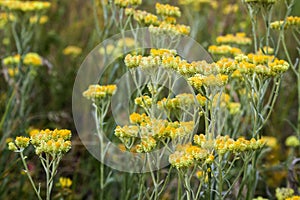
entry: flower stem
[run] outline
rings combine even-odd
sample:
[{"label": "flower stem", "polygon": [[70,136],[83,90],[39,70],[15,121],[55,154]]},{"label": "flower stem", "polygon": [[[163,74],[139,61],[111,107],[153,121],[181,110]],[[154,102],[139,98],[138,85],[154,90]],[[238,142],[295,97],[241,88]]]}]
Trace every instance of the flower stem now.
[{"label": "flower stem", "polygon": [[20,154],[23,165],[25,170],[24,170],[34,190],[36,195],[37,195],[38,199],[41,200],[42,200],[42,199],[39,192],[38,191],[29,172],[25,159],[26,159],[23,154],[23,151],[20,151]]}]

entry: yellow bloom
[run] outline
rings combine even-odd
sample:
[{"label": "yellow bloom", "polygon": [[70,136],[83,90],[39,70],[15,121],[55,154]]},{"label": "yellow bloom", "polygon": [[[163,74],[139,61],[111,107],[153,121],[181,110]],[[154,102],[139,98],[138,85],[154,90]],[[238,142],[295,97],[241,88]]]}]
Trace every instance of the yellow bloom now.
[{"label": "yellow bloom", "polygon": [[239,8],[238,4],[229,4],[228,6],[227,4],[223,10],[223,14],[228,15],[229,14],[236,13],[237,12]]},{"label": "yellow bloom", "polygon": [[24,58],[23,63],[26,65],[37,66],[41,66],[43,63],[43,61],[41,57],[36,53],[27,53]]},{"label": "yellow bloom", "polygon": [[44,23],[48,22],[48,16],[42,15],[44,16],[37,17],[39,16],[34,16],[30,17],[29,21],[30,21],[31,24],[39,23],[40,24],[46,24]]},{"label": "yellow bloom", "polygon": [[18,68],[8,68],[7,71],[9,76],[11,77],[15,77],[19,72]]},{"label": "yellow bloom", "polygon": [[276,137],[267,136],[263,136],[261,139],[266,145],[267,146],[273,149],[275,149],[279,148],[279,145]]},{"label": "yellow bloom", "polygon": [[141,139],[141,143],[136,146],[136,151],[140,153],[144,153],[152,151],[156,146],[157,144],[156,140],[152,137],[145,137]]},{"label": "yellow bloom", "polygon": [[38,155],[39,155],[44,152],[44,153],[55,154],[64,153],[68,152],[71,148],[71,140],[70,142],[71,135],[71,131],[66,129],[58,129],[52,130],[46,129],[44,130],[36,131],[32,132],[32,134],[30,138],[32,143],[35,148],[37,156]]},{"label": "yellow bloom", "polygon": [[105,98],[108,97],[112,96],[115,92],[117,88],[116,85],[90,85],[88,89],[87,90],[83,92],[83,96],[87,98],[88,99],[95,101],[96,100],[100,100]]},{"label": "yellow bloom", "polygon": [[216,40],[218,44],[229,44],[246,45],[250,45],[251,43],[251,39],[247,37],[245,33],[236,33],[235,35],[231,34],[228,34],[224,36],[218,36]]},{"label": "yellow bloom", "polygon": [[300,146],[300,142],[297,136],[289,136],[285,141],[285,145],[289,147],[296,147]]},{"label": "yellow bloom", "polygon": [[156,34],[167,34],[176,36],[179,35],[188,35],[190,32],[190,27],[185,25],[177,24],[171,24],[164,22],[162,22],[157,26],[150,25],[149,30],[151,33]]},{"label": "yellow bloom", "polygon": [[222,46],[210,45],[208,51],[211,53],[217,55],[228,55],[226,54],[233,55],[237,55],[242,54],[242,50],[238,48],[232,47],[228,45],[220,45]]},{"label": "yellow bloom", "polygon": [[11,65],[15,65],[19,63],[21,58],[22,57],[18,54],[15,54],[17,55],[7,57],[3,59],[3,64],[7,66]]},{"label": "yellow bloom", "polygon": [[82,53],[82,49],[80,47],[69,45],[71,46],[67,46],[63,51],[63,54],[66,55],[70,55],[75,57],[76,56],[80,55]]},{"label": "yellow bloom", "polygon": [[202,85],[203,86],[208,86],[206,87],[213,86],[220,87],[225,85],[226,84],[228,80],[228,76],[226,75],[221,74],[213,75],[213,74],[206,76],[200,74],[196,74],[196,75],[188,79],[189,83],[198,90],[201,90]]},{"label": "yellow bloom", "polygon": [[21,136],[17,136],[19,137],[16,137],[15,142],[16,145],[20,148],[26,148],[29,144],[30,138]]},{"label": "yellow bloom", "polygon": [[18,11],[29,12],[46,10],[50,8],[51,4],[50,2],[34,1],[2,1],[1,3],[0,1],[0,6],[1,6],[9,10],[14,11]]},{"label": "yellow bloom", "polygon": [[291,197],[284,199],[286,200],[300,200],[300,196],[293,196]]},{"label": "yellow bloom", "polygon": [[[284,29],[295,28],[299,28],[300,26],[300,17],[296,16],[288,16],[286,20],[286,22],[284,28]],[[274,29],[280,30],[284,23],[284,21],[282,20],[280,21],[276,21],[271,23],[271,28]]]},{"label": "yellow bloom", "polygon": [[11,151],[17,151],[18,149],[14,142],[9,142],[8,145],[8,149]]},{"label": "yellow bloom", "polygon": [[134,6],[142,4],[142,0],[115,0],[114,3],[116,5],[122,8],[124,8],[130,6]]},{"label": "yellow bloom", "polygon": [[68,188],[71,187],[72,183],[72,180],[69,178],[64,177],[60,177],[59,179],[59,183],[60,187],[64,188]]},{"label": "yellow bloom", "polygon": [[168,4],[164,4],[156,3],[156,12],[158,15],[174,17],[180,17],[181,15],[181,13],[178,7],[172,6]]}]

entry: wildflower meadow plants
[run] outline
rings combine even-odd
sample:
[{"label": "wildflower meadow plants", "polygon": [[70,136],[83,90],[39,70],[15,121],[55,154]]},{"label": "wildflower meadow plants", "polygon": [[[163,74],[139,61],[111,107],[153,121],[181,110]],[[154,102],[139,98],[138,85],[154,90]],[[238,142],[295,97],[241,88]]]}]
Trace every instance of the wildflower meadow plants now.
[{"label": "wildflower meadow plants", "polygon": [[[66,8],[61,1],[12,1],[0,1],[1,12],[0,27],[6,49],[1,57],[1,70],[6,91],[2,96],[0,130],[0,151],[6,156],[0,159],[4,167],[0,168],[0,181],[10,189],[15,187],[11,182],[10,176],[20,163],[29,182],[20,181],[20,193],[30,185],[32,193],[28,198],[48,199],[189,199],[299,199],[299,177],[298,173],[300,137],[300,122],[299,27],[300,23],[296,0],[255,0],[227,1],[187,0],[154,2],[138,0],[94,0],[87,2],[94,26],[89,28],[91,35],[87,38],[86,47],[72,43],[60,46],[55,55],[52,48],[39,52],[41,41],[47,41],[42,33],[46,23],[55,24],[48,12],[63,13]],[[64,124],[58,120],[54,124],[42,119],[32,120],[32,110],[39,102],[33,101],[38,95],[57,103],[59,98],[67,100],[63,105],[73,112],[74,125],[70,123],[68,129],[60,129]],[[282,89],[287,77],[296,80],[297,95],[297,118],[279,113],[277,109],[285,105],[280,96],[286,92]],[[47,89],[47,84],[36,80],[43,75],[52,80],[55,74],[64,74],[64,79],[75,79],[74,85],[70,86],[57,82],[43,94],[36,92],[42,83]],[[274,117],[280,120],[280,116],[286,116],[292,130],[279,136],[272,133],[270,126]],[[75,66],[70,69],[56,69],[46,58],[64,57],[64,62]],[[14,162],[5,162],[11,155],[5,148],[18,154]],[[86,57],[79,69],[81,55],[87,53],[94,44],[98,44]],[[60,166],[65,158],[71,166],[67,172]],[[91,156],[83,156],[84,149],[78,148],[83,144]],[[0,194],[6,197],[10,192],[0,187]],[[51,30],[49,41],[56,40]],[[64,91],[62,95],[49,95],[48,93],[58,94],[59,90]],[[32,170],[32,164],[43,172]],[[52,129],[40,128],[42,123],[44,127],[58,127]],[[91,180],[78,184],[79,179],[86,180]],[[73,89],[73,96],[68,96]],[[65,83],[71,80],[60,80]]]}]

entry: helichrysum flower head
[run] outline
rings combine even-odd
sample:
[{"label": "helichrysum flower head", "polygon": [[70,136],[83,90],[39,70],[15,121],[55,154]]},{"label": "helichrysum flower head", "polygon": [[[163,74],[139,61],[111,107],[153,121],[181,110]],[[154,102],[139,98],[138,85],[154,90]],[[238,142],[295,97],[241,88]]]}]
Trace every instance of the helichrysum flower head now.
[{"label": "helichrysum flower head", "polygon": [[285,145],[289,147],[296,147],[300,146],[300,141],[297,136],[289,136],[285,141]]},{"label": "helichrysum flower head", "polygon": [[236,33],[235,35],[233,34],[228,34],[224,36],[218,36],[216,40],[218,44],[228,44],[245,45],[250,45],[251,43],[251,39],[247,37],[245,33]]},{"label": "helichrysum flower head", "polygon": [[252,151],[263,148],[264,144],[265,143],[261,140],[257,140],[253,138],[252,137],[249,141],[241,137],[236,140],[233,139],[228,136],[218,136],[217,138],[213,139],[207,139],[205,135],[201,134],[199,135],[195,135],[194,138],[194,143],[202,148],[213,150],[214,150],[220,155],[222,155],[228,152],[239,153],[241,153],[247,151]]},{"label": "helichrysum flower head", "polygon": [[185,25],[177,24],[172,24],[164,22],[162,22],[157,26],[150,25],[149,27],[149,31],[154,34],[160,35],[161,34],[165,34],[174,36],[183,35],[188,35],[190,32],[190,27]]},{"label": "helichrysum flower head", "polygon": [[19,137],[16,137],[15,142],[16,146],[20,148],[26,148],[29,144],[30,138],[21,136],[17,136]]},{"label": "helichrysum flower head", "polygon": [[178,169],[183,168],[187,168],[193,165],[194,159],[192,155],[185,154],[184,152],[180,151],[175,151],[175,153],[171,154],[169,157],[169,161],[171,165],[176,167]]},{"label": "helichrysum flower head", "polygon": [[152,98],[148,97],[150,96],[145,95],[144,96],[138,97],[135,99],[135,104],[140,106],[144,108],[147,108],[152,105]]},{"label": "helichrysum flower head", "polygon": [[45,129],[46,130],[41,130],[38,132],[32,134],[30,140],[31,138],[31,142],[34,146],[36,151],[37,156],[43,153],[54,154],[59,154],[68,152],[71,148],[71,140],[70,142],[71,135],[71,131],[66,129],[57,129],[53,130]]},{"label": "helichrysum flower head", "polygon": [[300,200],[300,196],[298,195],[294,196],[284,199],[287,200]]},{"label": "helichrysum flower head", "polygon": [[8,145],[8,149],[11,151],[17,151],[18,149],[14,142],[9,142]]},{"label": "helichrysum flower head", "polygon": [[181,15],[180,9],[178,7],[169,5],[170,4],[164,4],[156,3],[156,13],[159,15],[171,17],[180,17]]},{"label": "helichrysum flower head", "polygon": [[[139,23],[143,25],[149,26],[150,25],[155,25],[155,26],[159,24],[160,23],[157,16],[148,12],[141,10],[134,10],[133,13],[133,19]],[[131,12],[130,13],[128,9],[127,12],[128,15],[132,13]]]},{"label": "helichrysum flower head", "polygon": [[60,177],[59,180],[59,184],[58,185],[62,188],[70,188],[72,184],[72,180],[69,178],[64,177]]},{"label": "helichrysum flower head", "polygon": [[130,6],[134,6],[142,4],[142,0],[114,0],[114,4],[122,8],[124,8]]},{"label": "helichrysum flower head", "polygon": [[4,7],[4,8],[9,10],[12,11],[32,12],[37,11],[41,11],[46,10],[50,8],[51,4],[50,2],[34,1],[1,1],[0,4],[0,6]]},{"label": "helichrysum flower head", "polygon": [[286,200],[287,198],[291,198],[293,196],[294,192],[294,190],[290,188],[276,188],[275,193],[276,191],[276,196],[277,200]]},{"label": "helichrysum flower head", "polygon": [[15,56],[10,56],[3,59],[3,64],[7,66],[15,66],[20,63],[21,59],[23,59],[23,64],[27,66],[33,66],[37,67],[43,65],[43,60],[41,56],[40,56],[36,53],[31,52],[26,54],[25,54],[23,58],[18,54],[14,55]]},{"label": "helichrysum flower head", "polygon": [[94,101],[104,99],[104,98],[112,96],[115,92],[117,88],[116,85],[90,85],[88,89],[87,90],[83,92],[83,96],[86,98]]},{"label": "helichrysum flower head", "polygon": [[206,76],[200,74],[196,74],[196,75],[188,79],[189,83],[198,90],[200,91],[202,86],[211,87],[209,86],[216,87],[220,87],[225,85],[226,83],[227,85],[228,77],[229,76],[221,74],[213,75],[213,74]]},{"label": "helichrysum flower head", "polygon": [[117,126],[115,130],[115,135],[120,138],[129,138],[138,137],[139,129],[139,127],[134,125],[129,125],[131,126],[126,126],[120,127],[122,126]]},{"label": "helichrysum flower head", "polygon": [[[283,28],[285,29],[294,28],[296,29],[300,27],[300,17],[298,16],[288,16],[286,19],[286,20],[285,24]],[[280,21],[275,21],[271,23],[271,28],[274,29],[280,30],[282,27],[284,23],[284,21],[282,20]]]},{"label": "helichrysum flower head", "polygon": [[80,55],[82,53],[82,49],[80,47],[71,45],[69,46],[68,46],[63,50],[63,54],[66,55],[70,55],[75,57],[76,56]]},{"label": "helichrysum flower head", "polygon": [[141,139],[141,143],[136,146],[136,151],[139,153],[146,153],[151,151],[155,148],[157,144],[156,140],[152,137],[145,137]]},{"label": "helichrysum flower head", "polygon": [[129,118],[130,118],[130,123],[135,124],[149,123],[150,121],[150,117],[148,116],[144,113],[141,114],[137,113],[132,113]]},{"label": "helichrysum flower head", "polygon": [[250,75],[255,73],[260,74],[266,76],[275,76],[283,73],[288,70],[289,66],[289,65],[286,61],[277,59],[273,56],[269,55],[264,55],[260,53],[258,54],[251,54],[253,53],[246,55],[241,54],[235,57],[235,64],[240,73],[245,74],[250,74]]},{"label": "helichrysum flower head", "polygon": [[[175,152],[169,156],[169,160],[170,164],[178,169],[185,168],[187,168],[198,162],[205,162],[210,155],[208,151],[208,150],[190,144],[186,144],[184,145],[178,145]],[[210,159],[213,159],[211,156]]]},{"label": "helichrysum flower head", "polygon": [[208,50],[211,54],[218,55],[234,55],[232,56],[238,55],[243,53],[241,49],[234,47],[232,47],[228,45],[223,45],[219,46],[213,45],[211,47],[210,45]]},{"label": "helichrysum flower head", "polygon": [[273,48],[268,46],[266,46],[262,47],[259,51],[259,53],[269,55],[273,55],[274,53],[274,49]]},{"label": "helichrysum flower head", "polygon": [[42,57],[40,56],[36,53],[30,52],[32,53],[27,53],[24,57],[23,64],[24,62],[24,65],[32,66],[36,66],[37,67],[42,65],[43,63]]},{"label": "helichrysum flower head", "polygon": [[237,102],[230,102],[228,105],[229,110],[230,114],[232,114],[233,115],[241,112],[241,104]]},{"label": "helichrysum flower head", "polygon": [[7,66],[13,65],[17,65],[20,61],[21,57],[19,54],[17,54],[13,56],[5,57],[3,60],[3,64]]},{"label": "helichrysum flower head", "polygon": [[44,15],[42,16],[34,16],[30,17],[29,22],[32,24],[38,24],[36,23],[41,24],[46,24],[44,23],[48,22],[48,16]]}]

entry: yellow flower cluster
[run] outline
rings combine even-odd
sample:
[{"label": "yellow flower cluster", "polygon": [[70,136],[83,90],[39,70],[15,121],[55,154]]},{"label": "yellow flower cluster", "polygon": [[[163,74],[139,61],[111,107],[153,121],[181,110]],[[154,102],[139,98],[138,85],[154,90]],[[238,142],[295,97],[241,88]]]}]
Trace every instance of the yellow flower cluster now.
[{"label": "yellow flower cluster", "polygon": [[58,129],[52,130],[46,129],[44,130],[40,130],[32,131],[30,134],[30,138],[21,136],[17,137],[16,138],[14,142],[10,142],[8,145],[9,150],[15,151],[24,149],[25,148],[29,145],[29,141],[35,148],[35,150],[37,155],[41,155],[42,153],[57,154],[64,153],[68,152],[71,148],[71,140],[70,142],[71,135],[71,131],[66,129]]},{"label": "yellow flower cluster", "polygon": [[164,21],[160,23],[158,24],[160,25],[156,26],[150,25],[149,30],[151,33],[156,34],[163,34],[176,35],[174,36],[181,35],[188,35],[190,32],[190,27],[185,25],[179,24],[171,24]]},{"label": "yellow flower cluster", "polygon": [[275,193],[275,197],[276,195],[277,200],[285,200],[289,198],[292,198],[294,193],[294,190],[291,188],[276,188]]},{"label": "yellow flower cluster", "polygon": [[16,137],[16,138],[14,142],[9,142],[8,145],[8,149],[12,151],[22,150],[22,149],[26,148],[29,144],[30,138],[21,136],[20,136]]},{"label": "yellow flower cluster", "polygon": [[223,86],[227,83],[228,79],[228,76],[223,74],[221,74],[213,75],[213,74],[205,76],[206,75],[197,74],[192,77],[188,78],[189,83],[195,88],[199,91],[201,91],[202,86],[210,87],[208,86],[219,87]]},{"label": "yellow flower cluster", "polygon": [[144,108],[149,108],[152,104],[152,98],[146,95],[140,97],[137,97],[135,100],[135,104],[140,106]]},{"label": "yellow flower cluster", "polygon": [[285,141],[285,145],[289,147],[296,147],[300,146],[300,141],[297,136],[289,136]]},{"label": "yellow flower cluster", "polygon": [[300,200],[300,196],[293,196],[291,197],[284,199],[286,200]]},{"label": "yellow flower cluster", "polygon": [[[41,56],[40,57],[37,53],[29,52],[31,53],[27,53],[23,58],[23,64],[27,66],[33,66],[37,67],[43,65],[43,60]],[[14,66],[20,63],[21,57],[18,53],[17,55],[7,57],[3,59],[3,64],[7,66]]]},{"label": "yellow flower cluster", "polygon": [[104,99],[104,98],[112,96],[115,92],[117,88],[116,85],[101,85],[95,84],[97,85],[90,85],[88,89],[87,90],[83,92],[83,96],[88,99],[93,101],[98,100]]},{"label": "yellow flower cluster", "polygon": [[62,188],[67,188],[71,187],[72,183],[72,180],[69,178],[64,177],[60,177],[59,180],[59,186]]},{"label": "yellow flower cluster", "polygon": [[[288,18],[287,16],[286,22],[284,27],[285,29],[294,28],[299,28],[300,26],[300,17],[296,16],[289,16]],[[280,21],[275,21],[271,23],[271,27],[272,29],[276,29],[280,30],[282,26],[284,23],[284,21],[282,20]]]},{"label": "yellow flower cluster", "polygon": [[215,150],[218,154],[222,155],[226,153],[227,152],[239,153],[247,151],[253,151],[261,148],[264,146],[264,142],[261,140],[257,140],[253,138],[249,140],[245,140],[247,139],[241,137],[236,140],[233,139],[228,136],[219,136],[216,138],[212,140],[206,138],[205,135],[201,134],[199,135],[195,135],[194,138],[194,143],[200,147],[206,149]]},{"label": "yellow flower cluster", "polygon": [[133,113],[129,116],[130,122],[130,123],[135,124],[143,125],[149,123],[150,121],[150,117],[148,116],[144,113],[141,114],[137,113]]},{"label": "yellow flower cluster", "polygon": [[235,35],[231,34],[228,34],[224,36],[218,36],[216,40],[218,44],[229,44],[246,45],[250,45],[251,43],[251,39],[247,37],[245,33],[236,33]]},{"label": "yellow flower cluster", "polygon": [[44,16],[34,16],[30,17],[29,22],[32,24],[37,24],[35,23],[44,24],[47,22],[48,22],[48,16],[42,15]]},{"label": "yellow flower cluster", "polygon": [[13,21],[15,20],[15,16],[14,15],[10,13],[11,14],[5,13],[0,13],[0,29],[4,28],[4,27],[9,21]]},{"label": "yellow flower cluster", "polygon": [[161,58],[175,56],[177,54],[176,50],[162,49],[150,49],[150,55],[154,57],[157,56],[159,56]]},{"label": "yellow flower cluster", "polygon": [[81,54],[82,53],[82,49],[80,47],[71,45],[69,46],[68,46],[63,50],[63,54],[66,55],[77,56]]},{"label": "yellow flower cluster", "polygon": [[141,139],[141,143],[137,145],[136,146],[136,151],[139,153],[145,153],[150,152],[155,148],[157,144],[156,140],[152,137],[151,136],[149,137],[145,137]]},{"label": "yellow flower cluster", "polygon": [[195,146],[191,144],[188,144],[184,145],[178,145],[175,152],[169,156],[169,160],[170,164],[178,169],[187,168],[193,165],[197,162],[204,162],[209,164],[213,162],[214,158],[214,156],[206,149]]},{"label": "yellow flower cluster", "polygon": [[115,130],[115,135],[120,138],[129,138],[136,137],[140,136],[141,138],[150,136],[156,139],[161,140],[168,138],[173,139],[179,137],[183,137],[193,132],[194,126],[194,121],[184,122],[170,122],[166,120],[151,118],[145,114],[132,113],[130,116],[130,121],[131,125],[120,127],[122,126],[117,126]]},{"label": "yellow flower cluster", "polygon": [[243,55],[239,55],[235,57],[235,64],[240,73],[249,74],[255,73],[264,75],[269,76],[275,76],[275,75],[283,73],[288,70],[289,66],[289,65],[286,61],[277,59],[273,56],[268,55],[256,54],[248,54],[247,56]]},{"label": "yellow flower cluster", "polygon": [[239,5],[237,4],[229,4],[225,6],[223,10],[223,14],[227,15],[230,14],[236,13],[239,9]]},{"label": "yellow flower cluster", "polygon": [[58,129],[52,130],[46,129],[44,130],[40,130],[39,132],[33,133],[32,134],[30,138],[31,142],[34,146],[36,151],[36,154],[39,155],[43,153],[56,154],[64,153],[68,152],[71,148],[71,140],[70,142],[71,135],[71,131],[66,129]]},{"label": "yellow flower cluster", "polygon": [[132,8],[126,8],[125,13],[128,17],[129,16],[133,15],[133,19],[137,21],[139,23],[143,25],[149,26],[150,25],[155,25],[155,26],[159,25],[160,22],[157,16],[146,11],[140,10],[136,10]]},{"label": "yellow flower cluster", "polygon": [[127,126],[127,125],[122,127],[121,126],[117,126],[115,129],[115,135],[120,138],[127,138],[138,137],[139,127],[134,125]]},{"label": "yellow flower cluster", "polygon": [[50,8],[51,4],[50,2],[34,1],[1,1],[0,4],[0,6],[4,7],[6,9],[13,11],[31,12],[36,11],[41,11],[46,10]]},{"label": "yellow flower cluster", "polygon": [[274,53],[274,49],[270,47],[264,46],[264,47],[260,49],[258,53],[263,54],[269,55],[273,55]]},{"label": "yellow flower cluster", "polygon": [[233,59],[229,58],[226,58],[224,57],[222,58],[216,62],[216,65],[219,73],[225,74],[229,74],[234,71],[236,70],[235,61]]},{"label": "yellow flower cluster", "polygon": [[164,4],[156,3],[155,9],[156,7],[156,12],[158,15],[172,17],[180,17],[181,15],[181,13],[179,7],[168,5],[170,4]]},{"label": "yellow flower cluster", "polygon": [[[177,71],[183,75],[193,75],[198,73],[203,74],[210,74],[219,72],[219,66],[213,64],[209,64],[205,61],[200,61],[189,63],[185,60],[176,55],[176,50],[160,49],[150,49],[150,56],[144,57],[140,55],[135,55],[127,54],[124,60],[125,64],[128,68],[134,68],[140,66],[144,68],[148,68],[156,66],[156,67],[161,66],[167,69],[172,69]],[[232,63],[225,65],[228,66],[233,66]]]},{"label": "yellow flower cluster", "polygon": [[241,109],[241,104],[237,102],[229,102],[228,105],[229,113],[233,115],[239,113],[240,113]]},{"label": "yellow flower cluster", "polygon": [[43,61],[41,57],[36,53],[27,53],[24,58],[23,62],[25,65],[32,66],[41,66],[43,63]]},{"label": "yellow flower cluster", "polygon": [[185,107],[189,107],[195,105],[196,101],[202,106],[205,105],[206,99],[206,97],[205,97],[200,94],[199,94],[195,96],[193,94],[183,93],[182,94],[178,94],[175,98],[164,98],[161,100],[157,102],[158,108],[161,109],[171,110],[175,109],[179,109]]},{"label": "yellow flower cluster", "polygon": [[19,54],[15,54],[17,55],[6,57],[7,58],[3,58],[3,64],[7,66],[13,65],[17,65],[20,61],[21,60],[21,56]]},{"label": "yellow flower cluster", "polygon": [[228,45],[222,45],[218,46],[214,45],[210,45],[212,46],[209,46],[208,51],[213,54],[218,55],[235,55],[233,56],[240,54],[242,54],[243,53],[241,49],[234,47],[232,47]]},{"label": "yellow flower cluster", "polygon": [[140,5],[142,4],[142,0],[114,0],[114,4],[122,8],[124,8],[129,6],[133,6]]}]

